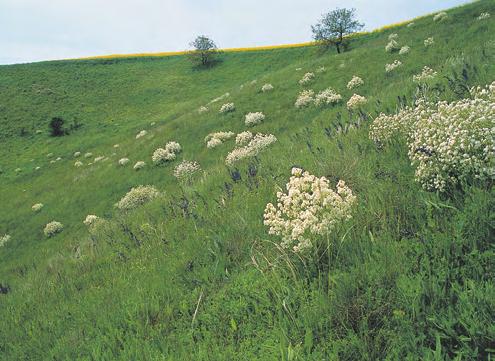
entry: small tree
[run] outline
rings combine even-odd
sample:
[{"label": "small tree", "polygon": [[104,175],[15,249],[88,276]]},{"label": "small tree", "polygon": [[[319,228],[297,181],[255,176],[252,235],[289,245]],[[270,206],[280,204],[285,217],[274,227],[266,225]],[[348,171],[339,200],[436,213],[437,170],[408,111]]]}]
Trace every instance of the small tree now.
[{"label": "small tree", "polygon": [[206,36],[202,35],[195,37],[197,38],[188,45],[194,48],[189,54],[191,61],[195,64],[202,66],[207,66],[211,65],[215,61],[219,51],[214,41]]},{"label": "small tree", "polygon": [[339,54],[340,52],[348,46],[348,35],[356,32],[360,30],[364,27],[364,24],[358,22],[355,18],[355,9],[340,9],[336,9],[323,15],[321,20],[316,25],[312,26],[313,38],[316,41],[327,47],[331,46],[335,46]]},{"label": "small tree", "polygon": [[56,137],[62,136],[66,134],[67,134],[66,128],[65,130],[64,128],[65,120],[59,117],[53,117],[49,124],[50,132],[51,136]]}]

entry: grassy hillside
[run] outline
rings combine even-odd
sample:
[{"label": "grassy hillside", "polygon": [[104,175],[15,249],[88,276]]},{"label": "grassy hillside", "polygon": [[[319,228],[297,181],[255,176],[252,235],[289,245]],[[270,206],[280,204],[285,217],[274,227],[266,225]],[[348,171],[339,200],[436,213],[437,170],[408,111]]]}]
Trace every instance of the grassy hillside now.
[{"label": "grassy hillside", "polygon": [[[193,69],[183,56],[51,62],[0,67],[0,235],[12,236],[0,250],[0,359],[5,360],[373,360],[483,360],[495,357],[495,215],[494,186],[475,182],[448,193],[427,192],[416,182],[403,140],[381,148],[369,139],[369,125],[380,112],[389,113],[418,99],[418,88],[412,79],[426,65],[440,73],[428,93],[430,100],[455,100],[468,96],[465,88],[495,81],[495,3],[485,0],[448,11],[449,19],[435,23],[430,16],[416,20],[413,27],[405,25],[357,37],[348,52],[339,55],[309,47],[224,54],[222,63],[208,70]],[[325,239],[329,246],[316,262],[277,249],[278,241],[262,223],[265,204],[276,201],[276,191],[285,187],[294,165],[329,179],[332,187],[342,178],[358,198],[352,219],[340,225]],[[213,150],[206,147],[204,137],[216,131],[244,132],[244,114],[261,111],[267,119],[250,131],[276,135],[278,141],[256,156],[227,167],[225,157],[236,146],[233,138]],[[330,86],[342,94],[343,101],[337,106],[296,108],[294,104],[303,87],[297,83],[307,71],[316,73],[310,88],[318,92]],[[136,209],[124,213],[113,206],[134,186],[153,185],[164,195]],[[151,163],[153,151],[171,141],[178,141],[183,148],[177,159],[162,166]],[[190,183],[179,182],[172,172],[182,159],[198,161],[204,171]],[[50,137],[47,124],[56,115],[77,127],[64,137]],[[397,33],[399,44],[412,47],[406,56],[385,52],[389,34]],[[369,99],[360,112],[347,110],[346,101],[356,92]],[[50,238],[43,234],[44,226],[53,219],[65,225],[62,232]],[[89,228],[82,223],[89,213],[106,220],[97,227]],[[345,87],[354,74],[364,79],[364,85],[353,91]],[[387,74],[384,65],[399,58],[404,65]],[[234,101],[236,111],[219,115],[220,106]],[[274,84],[271,93],[259,91],[264,83]],[[436,44],[426,49],[423,40],[433,36]],[[137,172],[132,166],[141,159],[147,165]],[[36,202],[45,205],[38,213],[30,209]],[[119,166],[118,159],[129,157],[130,165]],[[485,11],[493,16],[481,21],[476,18]],[[135,139],[140,130],[147,130],[147,136]],[[209,103],[228,92],[223,100]],[[209,112],[197,112],[205,104]]]}]

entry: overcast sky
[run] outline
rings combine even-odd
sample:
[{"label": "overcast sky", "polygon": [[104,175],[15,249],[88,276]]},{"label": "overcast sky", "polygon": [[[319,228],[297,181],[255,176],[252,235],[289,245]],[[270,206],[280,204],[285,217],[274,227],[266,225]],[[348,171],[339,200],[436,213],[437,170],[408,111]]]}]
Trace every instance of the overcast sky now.
[{"label": "overcast sky", "polygon": [[303,42],[311,39],[310,25],[315,23],[323,12],[339,7],[356,7],[360,21],[364,21],[368,30],[442,9],[469,2],[465,0],[0,0],[0,64],[7,64],[97,55],[185,50],[189,42],[198,34],[205,34],[213,38],[221,48],[269,45]]}]

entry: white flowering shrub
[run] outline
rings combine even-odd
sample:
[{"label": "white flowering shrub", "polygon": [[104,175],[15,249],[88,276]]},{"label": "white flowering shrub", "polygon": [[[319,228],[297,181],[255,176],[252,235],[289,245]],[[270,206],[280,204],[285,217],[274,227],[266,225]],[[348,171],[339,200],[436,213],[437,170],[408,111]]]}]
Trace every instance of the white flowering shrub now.
[{"label": "white flowering shrub", "polygon": [[181,148],[180,144],[174,141],[171,141],[166,144],[165,148],[159,148],[155,150],[152,156],[152,159],[153,163],[158,164],[162,164],[176,159],[176,155],[181,152],[182,148]]},{"label": "white flowering shrub", "polygon": [[113,148],[118,148],[121,146],[119,144],[115,144],[114,143]]},{"label": "white flowering shrub", "polygon": [[48,159],[49,158],[50,158],[54,156],[54,154],[53,153],[49,153],[46,155]]},{"label": "white flowering shrub", "polygon": [[373,122],[370,133],[372,139],[379,142],[384,142],[398,135],[407,139],[408,147],[408,154],[412,164],[416,167],[415,174],[416,179],[425,189],[443,191],[454,185],[476,179],[483,181],[495,181],[495,81],[492,84],[484,88],[475,88],[471,90],[471,98],[460,100],[452,103],[442,102],[435,104],[420,100],[416,107],[404,109],[401,113],[394,116],[388,116],[382,115]]},{"label": "white flowering shrub", "polygon": [[182,150],[181,145],[177,142],[175,141],[171,141],[166,144],[165,150],[171,153],[177,154],[181,152]]},{"label": "white flowering shrub", "polygon": [[314,102],[314,95],[315,95],[313,90],[303,90],[298,96],[295,103],[295,107],[298,108],[306,107],[310,105],[310,104]]},{"label": "white flowering shrub", "polygon": [[84,221],[83,220],[83,224],[89,227],[95,224],[100,218],[98,216],[94,215],[87,215]]},{"label": "white flowering shrub", "polygon": [[184,160],[176,166],[174,170],[174,175],[177,179],[182,180],[190,181],[195,174],[201,170],[200,164],[194,161],[188,161]]},{"label": "white flowering shrub", "polygon": [[137,161],[133,167],[134,170],[139,170],[145,167],[146,165],[147,164],[143,161],[138,161],[138,163]]},{"label": "white flowering shrub", "polygon": [[267,135],[259,133],[254,136],[249,142],[248,144],[242,147],[236,148],[229,153],[226,158],[226,165],[231,166],[235,163],[243,159],[256,156],[262,151],[272,144],[278,140],[273,134],[267,134]]},{"label": "white flowering shrub", "polygon": [[64,227],[62,223],[55,221],[53,221],[45,225],[44,232],[44,233],[46,237],[51,237],[61,232],[63,232],[62,231]]},{"label": "white flowering shrub", "polygon": [[429,47],[433,46],[435,42],[433,37],[430,37],[424,40],[424,45],[425,47]]},{"label": "white flowering shrub", "polygon": [[482,13],[477,17],[477,20],[484,20],[490,18],[491,14],[490,16],[490,13],[486,12]]},{"label": "white flowering shrub", "polygon": [[211,138],[211,139],[207,141],[206,145],[208,149],[213,149],[217,147],[218,146],[223,144],[223,141],[217,138]]},{"label": "white flowering shrub", "polygon": [[444,21],[448,19],[448,14],[445,12],[441,12],[435,15],[434,14],[433,21],[436,22],[440,22]]},{"label": "white flowering shrub", "polygon": [[253,126],[259,124],[264,121],[265,117],[265,115],[261,112],[252,112],[245,115],[245,125],[248,126]]},{"label": "white flowering shrub", "polygon": [[396,40],[398,40],[399,36],[397,33],[393,33],[389,35],[388,38],[389,41]]},{"label": "white flowering shrub", "polygon": [[363,96],[356,94],[354,94],[349,100],[347,103],[347,108],[350,110],[356,110],[367,104],[368,100]]},{"label": "white flowering shrub", "polygon": [[136,136],[135,138],[138,139],[143,137],[147,135],[148,132],[145,130],[141,130]]},{"label": "white flowering shrub", "polygon": [[427,66],[425,66],[422,70],[422,72],[413,76],[413,81],[417,83],[426,83],[430,81],[435,79],[437,76],[437,72]]},{"label": "white flowering shrub", "polygon": [[105,159],[105,157],[103,156],[99,156],[94,159],[94,163],[100,162],[101,161]]},{"label": "white flowering shrub", "polygon": [[227,104],[223,104],[219,112],[222,114],[233,112],[235,111],[235,104],[233,103],[225,103]]},{"label": "white flowering shrub", "polygon": [[230,132],[225,132],[221,131],[223,132],[217,132],[208,134],[205,138],[205,142],[207,146],[208,149],[212,149],[220,145],[225,141],[230,139],[235,136],[235,133],[228,131]]},{"label": "white flowering shrub", "polygon": [[410,47],[408,46],[404,46],[400,49],[399,54],[400,55],[405,55],[409,53],[410,51]]},{"label": "white flowering shrub", "polygon": [[216,98],[210,101],[209,104],[212,104],[225,99],[229,97],[230,96],[230,92],[229,94],[228,92],[224,94],[219,97]]},{"label": "white flowering shrub", "polygon": [[125,166],[130,163],[130,159],[128,158],[121,158],[118,162],[119,165],[121,166]]},{"label": "white flowering shrub", "polygon": [[11,236],[7,234],[6,234],[1,237],[0,238],[0,247],[4,247],[6,243],[10,241],[11,240]]},{"label": "white flowering shrub", "polygon": [[335,91],[335,90],[331,88],[327,88],[316,95],[314,99],[315,105],[319,106],[328,105],[334,105],[341,102],[342,100],[342,96]]},{"label": "white flowering shrub", "polygon": [[385,48],[386,52],[391,53],[396,51],[400,49],[400,47],[398,43],[395,39],[391,39],[393,40],[390,40],[388,44],[387,44]]},{"label": "white flowering shrub", "polygon": [[407,28],[410,28],[415,26],[415,22],[411,22],[407,24]]},{"label": "white flowering shrub", "polygon": [[394,71],[398,68],[402,66],[402,62],[398,60],[395,60],[393,63],[385,65],[385,69],[386,73],[389,73]]},{"label": "white flowering shrub", "polygon": [[364,85],[364,83],[363,79],[358,76],[354,75],[347,85],[347,89],[352,90]]},{"label": "white flowering shrub", "polygon": [[83,165],[84,164],[80,161],[76,161],[74,164],[74,166],[78,168],[78,167],[82,167]]},{"label": "white flowering shrub", "polygon": [[290,249],[297,253],[304,253],[318,246],[319,240],[323,237],[327,236],[341,223],[351,218],[356,199],[351,190],[346,186],[344,181],[339,181],[335,191],[331,188],[328,179],[324,177],[319,178],[297,168],[293,168],[291,177],[286,186],[287,193],[277,192],[277,204],[268,203],[264,212],[264,223],[269,229],[269,234],[279,236],[281,240],[281,248]]},{"label": "white flowering shrub", "polygon": [[73,156],[75,158],[79,157],[80,155],[81,157],[81,152],[78,151],[74,153]]},{"label": "white flowering shrub", "polygon": [[237,135],[235,141],[237,145],[241,145],[241,146],[246,144],[249,143],[254,136],[250,131],[245,131],[238,134]]},{"label": "white flowering shrub", "polygon": [[309,72],[305,74],[302,79],[299,80],[299,84],[303,86],[310,84],[314,79],[315,78],[315,74],[311,72]]},{"label": "white flowering shrub", "polygon": [[94,155],[90,152],[86,153],[85,152],[84,158],[90,158]]},{"label": "white flowering shrub", "polygon": [[324,66],[320,66],[316,71],[318,73],[322,73],[326,72],[326,68]]},{"label": "white flowering shrub", "polygon": [[209,108],[205,106],[201,106],[198,110],[199,111],[197,112],[201,114],[209,111]]},{"label": "white flowering shrub", "polygon": [[121,210],[130,210],[138,207],[158,197],[160,194],[156,188],[152,186],[148,185],[144,186],[141,185],[131,189],[120,201],[115,204],[116,207]]},{"label": "white flowering shrub", "polygon": [[266,83],[268,84],[264,84],[261,89],[262,92],[268,92],[273,90],[274,88],[272,84]]},{"label": "white flowering shrub", "polygon": [[35,204],[31,207],[33,211],[37,213],[37,212],[41,211],[44,206],[42,203],[37,203]]}]

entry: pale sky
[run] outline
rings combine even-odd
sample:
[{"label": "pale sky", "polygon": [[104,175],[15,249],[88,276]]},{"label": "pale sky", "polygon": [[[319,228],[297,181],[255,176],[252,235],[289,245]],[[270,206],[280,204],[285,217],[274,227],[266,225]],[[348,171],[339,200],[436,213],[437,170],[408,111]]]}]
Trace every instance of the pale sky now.
[{"label": "pale sky", "polygon": [[186,50],[196,35],[203,34],[209,36],[222,48],[271,45],[304,42],[311,40],[311,25],[319,20],[322,13],[339,7],[356,8],[359,20],[365,23],[367,30],[469,2],[465,0],[0,0],[0,64],[9,64],[97,55]]}]

